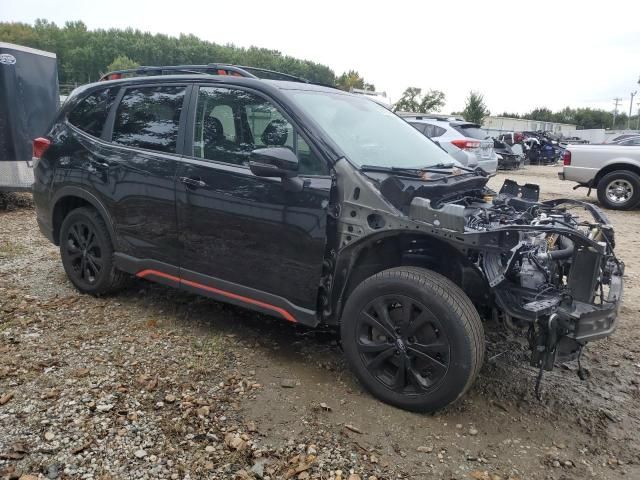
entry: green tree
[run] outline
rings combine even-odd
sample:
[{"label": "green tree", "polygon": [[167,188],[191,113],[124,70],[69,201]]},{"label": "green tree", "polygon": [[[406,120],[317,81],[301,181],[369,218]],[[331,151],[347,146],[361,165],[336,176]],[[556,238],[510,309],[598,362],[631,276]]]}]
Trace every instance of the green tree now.
[{"label": "green tree", "polygon": [[469,95],[466,100],[465,107],[462,113],[465,120],[473,123],[482,124],[483,119],[490,114],[490,112],[484,102],[484,96],[478,92],[474,91],[470,91]]},{"label": "green tree", "polygon": [[364,89],[368,90],[375,91],[375,86],[366,82],[360,75],[357,71],[353,70],[349,70],[348,72],[345,72],[336,79],[336,86],[342,90],[349,91],[353,88],[358,89]]},{"label": "green tree", "polygon": [[430,89],[422,98],[419,108],[419,112],[439,112],[441,108],[445,105],[445,96],[444,92],[437,90]]},{"label": "green tree", "polygon": [[421,113],[434,112],[438,112],[445,105],[445,94],[441,91],[432,89],[422,95],[422,89],[415,87],[408,87],[403,93],[400,99],[394,104],[393,109],[395,111],[401,111]]},{"label": "green tree", "polygon": [[106,67],[106,71],[109,72],[119,70],[133,69],[141,66],[136,62],[128,57],[124,55],[119,55]]}]

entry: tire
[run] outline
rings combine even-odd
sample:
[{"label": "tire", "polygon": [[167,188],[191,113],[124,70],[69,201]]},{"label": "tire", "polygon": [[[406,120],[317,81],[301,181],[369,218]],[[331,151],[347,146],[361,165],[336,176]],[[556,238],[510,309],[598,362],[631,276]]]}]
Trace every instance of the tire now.
[{"label": "tire", "polygon": [[97,211],[91,208],[83,207],[71,211],[64,219],[60,229],[60,252],[63,266],[68,277],[78,291],[96,296],[112,293],[125,285],[129,276],[115,268],[113,260],[114,251],[110,236],[104,221]]},{"label": "tire", "polygon": [[394,406],[411,411],[428,412],[440,409],[456,401],[469,389],[482,366],[485,348],[483,327],[479,315],[471,301],[459,287],[444,276],[426,269],[410,267],[399,267],[383,271],[367,279],[357,286],[347,300],[341,321],[341,339],[346,358],[355,375],[366,389],[379,399]]},{"label": "tire", "polygon": [[618,170],[608,173],[598,181],[597,193],[599,202],[606,208],[618,210],[626,210],[636,207],[640,201],[640,176],[633,172],[626,170]]}]

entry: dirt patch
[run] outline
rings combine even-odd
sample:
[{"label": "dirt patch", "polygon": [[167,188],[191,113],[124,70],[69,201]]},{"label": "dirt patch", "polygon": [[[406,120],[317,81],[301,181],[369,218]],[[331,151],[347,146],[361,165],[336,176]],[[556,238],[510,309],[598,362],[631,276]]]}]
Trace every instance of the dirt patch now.
[{"label": "dirt patch", "polygon": [[0,210],[14,210],[18,208],[33,208],[33,203],[32,198],[30,193],[6,192],[0,192]]},{"label": "dirt patch", "polygon": [[[346,367],[335,332],[309,330],[247,311],[141,281],[113,297],[94,298],[77,294],[64,276],[57,250],[39,234],[30,204],[14,205],[0,214],[0,478],[38,473],[53,478],[350,478],[428,478],[525,479],[640,478],[639,402],[640,398],[640,337],[634,321],[640,308],[636,247],[640,239],[639,212],[607,212],[616,228],[617,254],[627,263],[625,299],[618,330],[611,339],[589,345],[582,359],[590,377],[581,381],[572,362],[544,376],[542,402],[533,397],[536,371],[527,366],[525,342],[487,324],[487,359],[477,383],[462,401],[435,415],[411,414],[380,403],[362,390]],[[544,198],[568,197],[591,201],[584,190],[571,190],[572,184],[557,179],[557,167],[531,167],[492,178],[491,185],[497,189],[505,177],[540,184]]]}]

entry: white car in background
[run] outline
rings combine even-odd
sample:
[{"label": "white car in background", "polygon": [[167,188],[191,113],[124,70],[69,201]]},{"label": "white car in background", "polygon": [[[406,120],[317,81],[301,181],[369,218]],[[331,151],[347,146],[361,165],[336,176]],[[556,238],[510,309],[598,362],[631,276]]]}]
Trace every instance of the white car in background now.
[{"label": "white car in background", "polygon": [[640,203],[640,145],[599,144],[601,145],[569,145],[563,155],[563,171],[558,173],[560,179],[579,183],[574,189],[579,186],[588,187],[588,196],[592,189],[596,189],[599,202],[606,208],[618,210],[626,210],[638,207]]},{"label": "white car in background", "polygon": [[494,150],[493,140],[486,135],[479,125],[454,117],[430,114],[400,113],[398,114],[425,135],[435,141],[451,155],[465,166],[472,167],[478,166],[489,173],[495,173],[498,165],[498,158]]}]

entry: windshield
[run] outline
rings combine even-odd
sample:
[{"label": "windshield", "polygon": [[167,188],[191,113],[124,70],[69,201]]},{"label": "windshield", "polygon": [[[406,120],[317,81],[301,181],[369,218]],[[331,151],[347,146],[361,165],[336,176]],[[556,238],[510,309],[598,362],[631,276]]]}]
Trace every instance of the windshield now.
[{"label": "windshield", "polygon": [[358,166],[371,166],[416,169],[442,164],[452,164],[459,165],[455,160],[411,125],[370,99],[345,94],[296,90],[290,92],[294,102],[319,124],[344,153],[348,159]]}]

